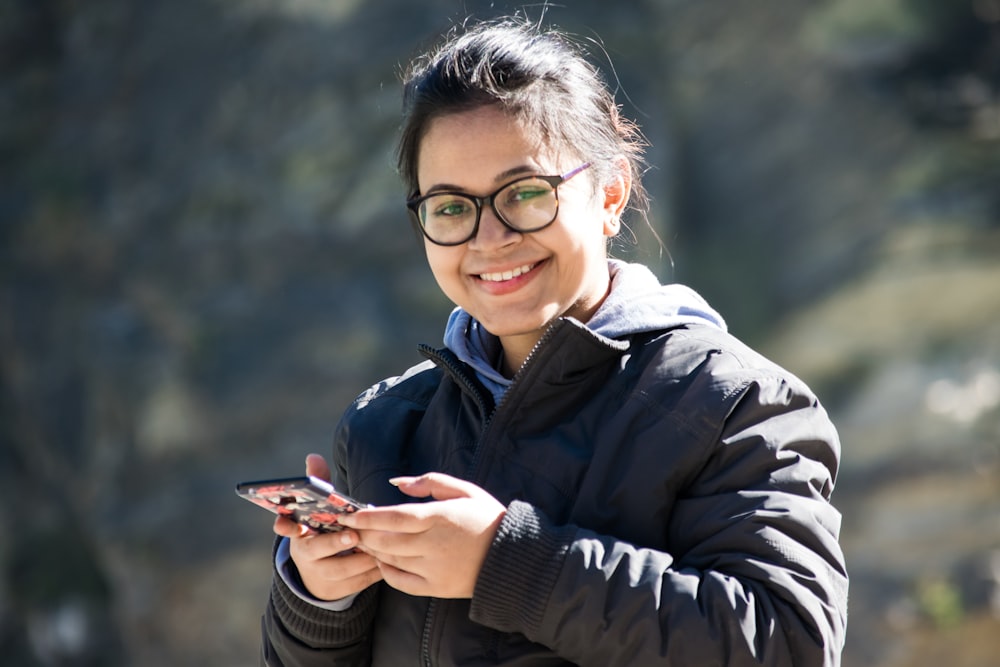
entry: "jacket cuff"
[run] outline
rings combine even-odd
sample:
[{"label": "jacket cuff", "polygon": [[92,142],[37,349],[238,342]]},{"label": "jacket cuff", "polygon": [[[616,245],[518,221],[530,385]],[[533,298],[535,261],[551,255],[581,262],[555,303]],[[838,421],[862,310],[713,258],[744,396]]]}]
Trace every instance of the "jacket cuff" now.
[{"label": "jacket cuff", "polygon": [[275,615],[287,632],[304,644],[313,648],[335,648],[355,644],[363,640],[370,630],[377,607],[377,586],[372,586],[359,593],[350,607],[343,611],[333,611],[321,608],[302,599],[285,583],[279,575],[275,574],[272,579],[270,604]]},{"label": "jacket cuff", "polygon": [[530,504],[514,500],[507,509],[478,577],[471,602],[470,620],[504,632],[521,632],[530,638],[541,624],[550,594],[560,573],[564,559],[576,533],[575,526],[553,526],[547,517]]}]

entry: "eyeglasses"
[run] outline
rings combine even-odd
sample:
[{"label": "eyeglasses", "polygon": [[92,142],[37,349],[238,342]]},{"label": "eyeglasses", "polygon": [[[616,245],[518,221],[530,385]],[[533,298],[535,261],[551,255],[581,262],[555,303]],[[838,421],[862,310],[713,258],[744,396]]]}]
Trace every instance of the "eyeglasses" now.
[{"label": "eyeglasses", "polygon": [[558,215],[557,187],[589,167],[592,163],[586,163],[562,175],[556,176],[532,176],[521,178],[506,184],[490,195],[479,197],[461,192],[436,192],[407,200],[406,205],[425,237],[436,245],[449,246],[460,245],[474,238],[477,234],[483,207],[489,205],[496,216],[507,228],[520,233],[536,232],[552,224]]}]

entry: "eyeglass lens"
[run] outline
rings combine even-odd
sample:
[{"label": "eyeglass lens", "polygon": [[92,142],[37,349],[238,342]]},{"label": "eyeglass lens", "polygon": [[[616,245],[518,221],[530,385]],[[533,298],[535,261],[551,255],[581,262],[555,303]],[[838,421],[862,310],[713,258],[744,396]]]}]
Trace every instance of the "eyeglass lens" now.
[{"label": "eyeglass lens", "polygon": [[[519,231],[532,231],[548,225],[555,217],[558,207],[555,189],[548,181],[533,177],[511,183],[493,196],[492,201],[495,212],[511,227]],[[476,200],[458,193],[441,193],[422,200],[418,210],[418,215],[426,233],[432,240],[443,243],[462,242],[470,237],[476,225],[478,214]]]}]

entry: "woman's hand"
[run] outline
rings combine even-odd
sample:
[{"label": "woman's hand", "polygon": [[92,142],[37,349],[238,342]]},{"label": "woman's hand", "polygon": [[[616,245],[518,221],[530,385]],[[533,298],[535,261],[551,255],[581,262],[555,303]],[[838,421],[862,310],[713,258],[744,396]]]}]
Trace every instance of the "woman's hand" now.
[{"label": "woman's hand", "polygon": [[[279,517],[274,524],[274,533],[290,538],[290,555],[307,590],[315,597],[322,600],[336,600],[361,591],[383,578],[373,557],[355,549],[359,543],[359,535],[355,530],[347,529],[334,533],[318,533],[285,517]],[[328,465],[323,457],[316,454],[309,454],[306,463],[306,473],[328,481],[330,477]]]},{"label": "woman's hand", "polygon": [[360,540],[359,549],[376,560],[383,579],[391,586],[408,594],[446,598],[471,598],[483,562],[506,510],[504,506],[484,490],[474,484],[440,473],[429,473],[418,477],[402,477],[391,480],[402,492],[413,497],[432,497],[435,501],[365,509],[342,518],[341,524],[359,530]]}]

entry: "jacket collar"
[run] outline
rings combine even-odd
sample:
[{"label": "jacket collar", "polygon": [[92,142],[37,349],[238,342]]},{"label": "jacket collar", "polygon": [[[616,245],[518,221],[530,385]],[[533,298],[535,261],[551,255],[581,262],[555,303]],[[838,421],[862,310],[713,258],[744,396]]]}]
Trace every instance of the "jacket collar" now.
[{"label": "jacket collar", "polygon": [[[565,317],[558,319],[550,325],[513,379],[508,381],[510,390],[516,389],[519,396],[530,395],[533,400],[547,400],[553,392],[565,393],[572,387],[586,380],[628,351],[631,346],[630,339],[612,339],[595,332],[574,318]],[[421,352],[449,374],[464,389],[482,402],[488,396],[495,405],[506,398],[508,386],[498,396],[478,373],[449,348],[436,349],[421,345]]]}]

